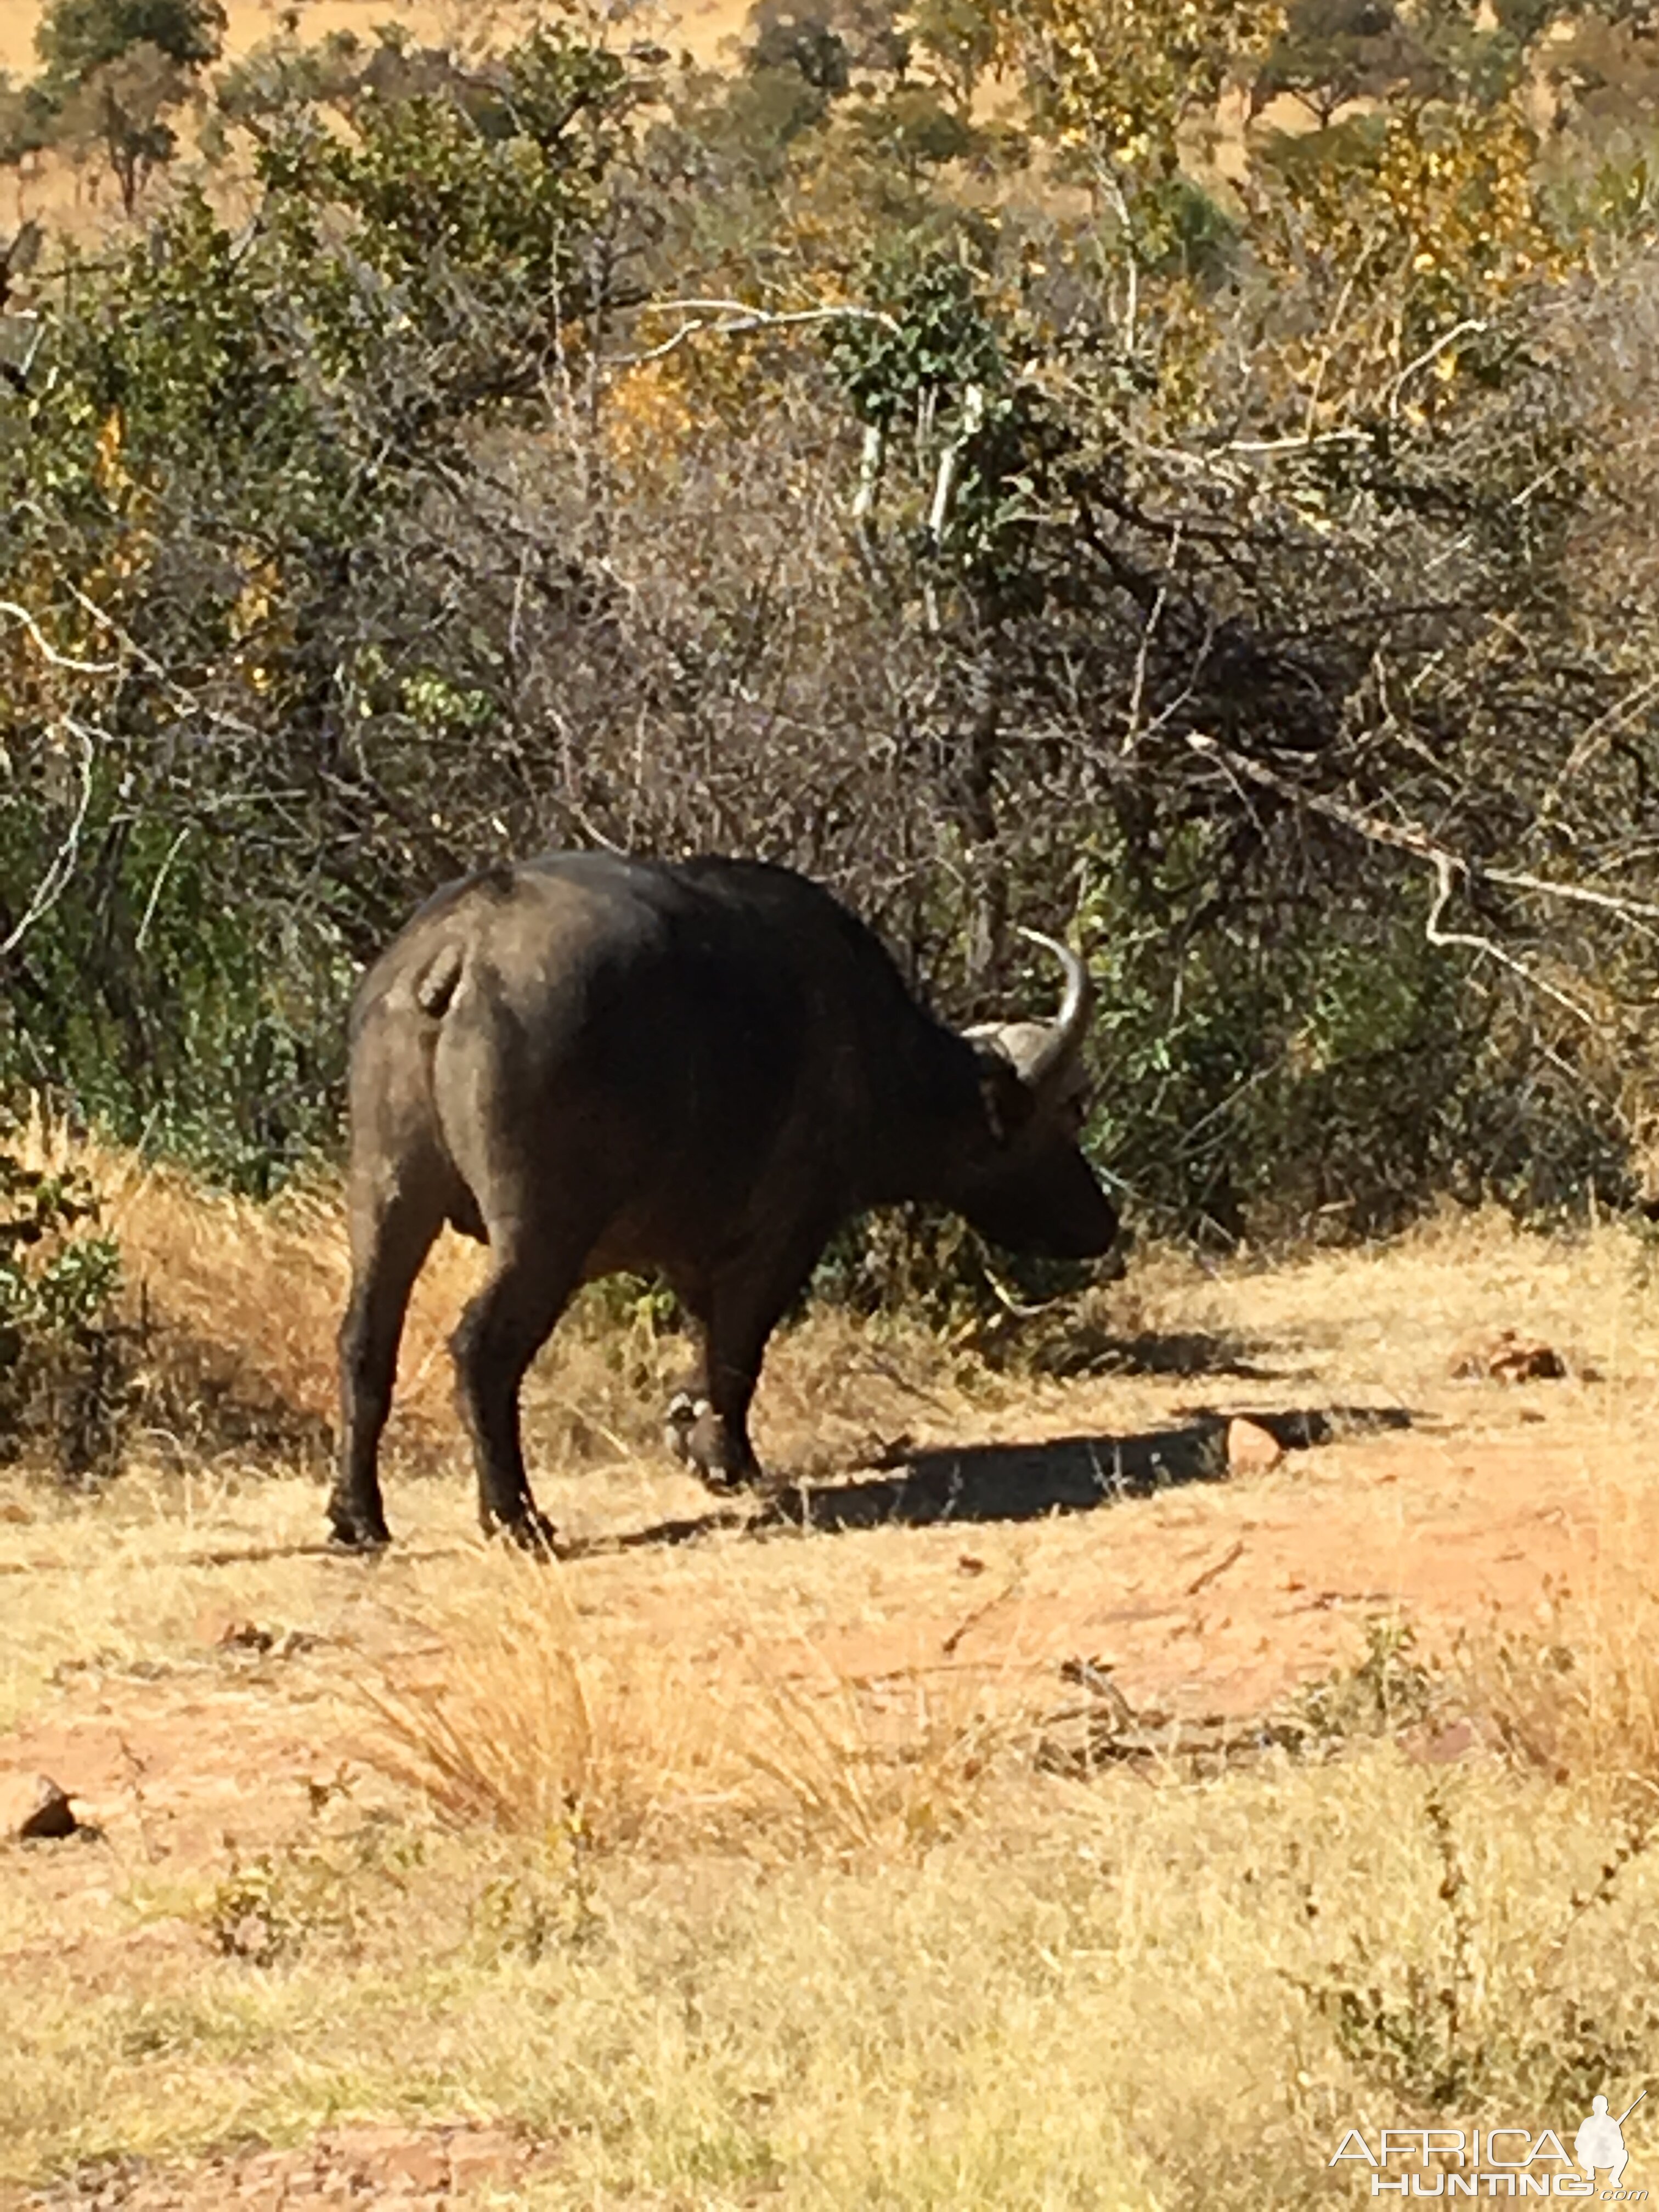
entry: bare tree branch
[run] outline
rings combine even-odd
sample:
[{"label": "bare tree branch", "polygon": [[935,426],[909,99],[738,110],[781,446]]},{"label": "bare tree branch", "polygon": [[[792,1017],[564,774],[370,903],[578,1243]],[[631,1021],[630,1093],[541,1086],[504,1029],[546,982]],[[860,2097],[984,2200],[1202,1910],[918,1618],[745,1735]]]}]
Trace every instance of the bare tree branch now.
[{"label": "bare tree branch", "polygon": [[679,313],[685,317],[680,327],[662,342],[639,353],[611,357],[607,368],[632,368],[662,359],[694,337],[706,334],[729,337],[754,331],[809,326],[838,319],[872,321],[891,331],[898,327],[893,318],[879,310],[855,305],[840,305],[789,311],[769,311],[739,301],[716,299],[680,299],[640,303],[639,313]]},{"label": "bare tree branch", "polygon": [[92,797],[93,733],[77,722],[65,720],[64,726],[81,742],[80,786],[76,804],[68,830],[20,919],[0,945],[0,957],[9,957],[58,902],[75,874],[82,833]]},{"label": "bare tree branch", "polygon": [[117,675],[122,672],[120,662],[90,662],[59,652],[45,635],[33,613],[14,601],[0,600],[0,613],[22,626],[40,653],[52,665],[72,673],[98,676]]}]

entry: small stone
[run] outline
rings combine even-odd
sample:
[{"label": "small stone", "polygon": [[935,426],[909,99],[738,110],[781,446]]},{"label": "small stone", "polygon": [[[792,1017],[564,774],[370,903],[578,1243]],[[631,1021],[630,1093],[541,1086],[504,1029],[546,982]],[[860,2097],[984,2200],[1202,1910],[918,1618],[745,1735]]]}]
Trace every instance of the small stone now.
[{"label": "small stone", "polygon": [[243,1615],[230,1612],[220,1606],[208,1606],[199,1612],[194,1626],[197,1644],[208,1648],[249,1651],[262,1655],[270,1650],[276,1640],[274,1634]]},{"label": "small stone", "polygon": [[1508,1383],[1564,1378],[1567,1372],[1566,1364],[1556,1349],[1541,1340],[1526,1338],[1511,1328],[1505,1328],[1492,1336],[1465,1343],[1454,1355],[1449,1367],[1454,1380],[1492,1380]]},{"label": "small stone", "polygon": [[227,1954],[248,1960],[257,1964],[268,1964],[274,1959],[277,1948],[275,1934],[269,1922],[260,1914],[250,1911],[240,1916],[235,1923],[222,1931],[221,1944]]},{"label": "small stone", "polygon": [[17,1499],[0,1500],[0,1522],[19,1526],[26,1526],[33,1524],[35,1516],[29,1508]]},{"label": "small stone", "polygon": [[69,1795],[52,1779],[40,1775],[31,1778],[20,1776],[0,1778],[0,1832],[22,1841],[56,1840],[73,1836],[80,1826]]},{"label": "small stone", "polygon": [[1268,1473],[1278,1467],[1285,1457],[1284,1449],[1275,1436],[1260,1424],[1240,1417],[1229,1421],[1225,1441],[1226,1466],[1231,1475]]}]

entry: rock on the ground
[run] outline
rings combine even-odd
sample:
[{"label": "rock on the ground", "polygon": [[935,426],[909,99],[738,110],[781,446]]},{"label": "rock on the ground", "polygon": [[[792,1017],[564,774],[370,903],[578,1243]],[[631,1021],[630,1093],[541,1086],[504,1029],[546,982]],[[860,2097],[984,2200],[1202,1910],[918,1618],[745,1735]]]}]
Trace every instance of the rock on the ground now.
[{"label": "rock on the ground", "polygon": [[1285,1457],[1285,1450],[1276,1437],[1261,1425],[1243,1418],[1235,1418],[1229,1422],[1225,1439],[1226,1466],[1230,1474],[1261,1474],[1275,1469]]},{"label": "rock on the ground", "polygon": [[1451,1376],[1459,1380],[1496,1380],[1508,1383],[1565,1377],[1567,1364],[1555,1348],[1540,1340],[1527,1338],[1512,1328],[1505,1328],[1495,1334],[1467,1342],[1452,1356]]},{"label": "rock on the ground", "polygon": [[260,1655],[270,1651],[276,1640],[274,1633],[241,1614],[216,1605],[208,1605],[198,1615],[195,1626],[196,1642],[204,1647],[251,1651]]},{"label": "rock on the ground", "polygon": [[58,1839],[74,1835],[80,1826],[69,1794],[47,1776],[0,1775],[0,1836],[20,1841]]}]

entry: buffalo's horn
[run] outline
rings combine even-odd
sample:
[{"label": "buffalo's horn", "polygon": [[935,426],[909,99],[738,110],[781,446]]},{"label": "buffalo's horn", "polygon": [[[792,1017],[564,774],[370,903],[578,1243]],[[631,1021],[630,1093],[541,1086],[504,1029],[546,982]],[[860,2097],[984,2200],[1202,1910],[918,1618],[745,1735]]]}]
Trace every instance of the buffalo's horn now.
[{"label": "buffalo's horn", "polygon": [[1064,966],[1066,979],[1065,994],[1058,1016],[1044,1034],[1037,1049],[1019,1070],[1024,1079],[1033,1089],[1047,1089],[1062,1072],[1075,1065],[1088,1031],[1094,999],[1093,982],[1081,957],[1067,945],[1037,931],[1022,927],[1018,933],[1052,952]]}]

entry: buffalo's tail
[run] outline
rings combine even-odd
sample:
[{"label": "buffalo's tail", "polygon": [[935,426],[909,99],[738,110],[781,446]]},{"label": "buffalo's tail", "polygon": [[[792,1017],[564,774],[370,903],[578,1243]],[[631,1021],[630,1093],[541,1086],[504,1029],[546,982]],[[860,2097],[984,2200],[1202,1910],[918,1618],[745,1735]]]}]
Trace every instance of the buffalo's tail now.
[{"label": "buffalo's tail", "polygon": [[441,1019],[453,1002],[464,972],[464,957],[460,946],[451,944],[441,948],[428,963],[413,986],[415,1000],[423,1012],[434,1019]]}]

